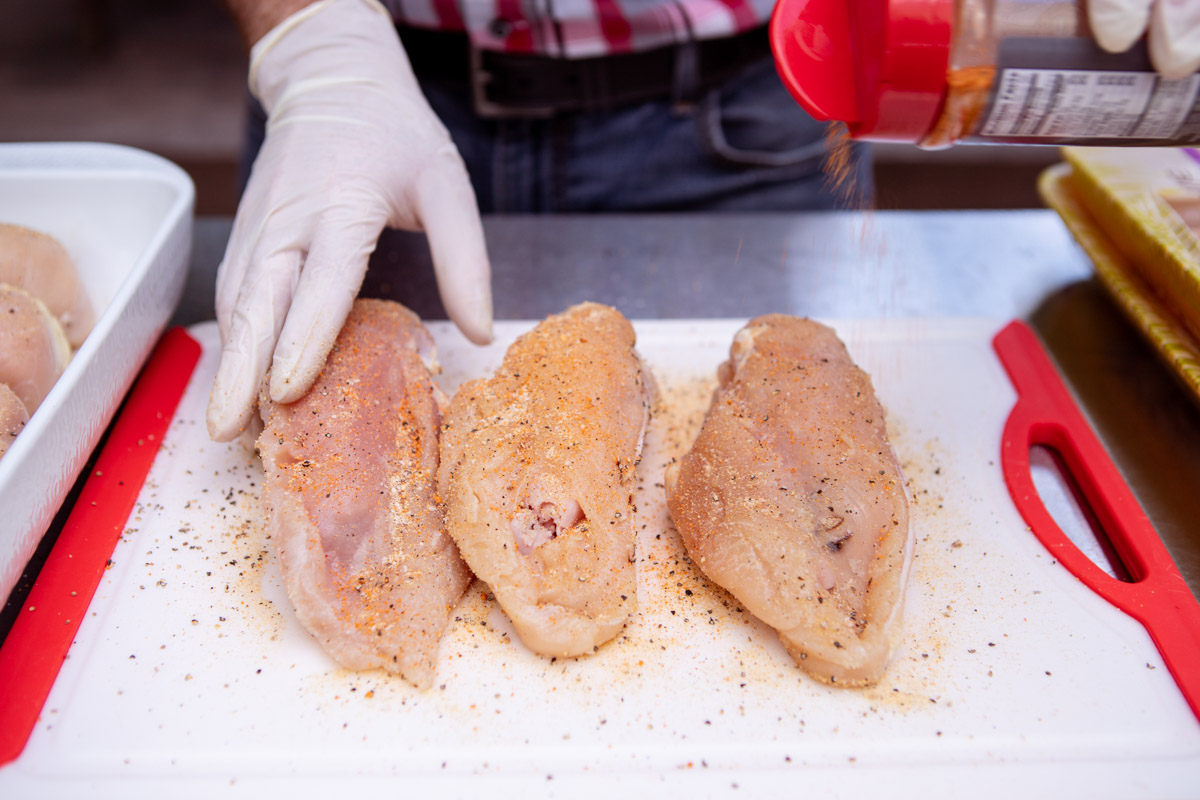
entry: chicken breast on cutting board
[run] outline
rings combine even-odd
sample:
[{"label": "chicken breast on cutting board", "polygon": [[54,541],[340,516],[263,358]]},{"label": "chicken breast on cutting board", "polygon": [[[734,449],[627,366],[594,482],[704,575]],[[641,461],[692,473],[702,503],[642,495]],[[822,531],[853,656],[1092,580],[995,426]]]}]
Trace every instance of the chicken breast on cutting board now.
[{"label": "chicken breast on cutting board", "polygon": [[439,396],[423,357],[433,362],[434,341],[413,313],[394,302],[357,300],[316,382],[305,396],[288,405],[272,404],[265,390],[260,400],[265,427],[257,443],[265,469],[262,497],[269,533],[278,553],[286,589],[300,620],[336,661],[350,669],[381,667],[425,688],[433,681],[439,641],[451,611],[473,578],[445,530],[443,514],[435,495],[441,418]]},{"label": "chicken breast on cutting board", "polygon": [[865,685],[879,680],[900,637],[903,597],[912,547],[904,482],[886,434],[885,418],[868,376],[852,362],[844,345],[830,328],[811,321],[776,314],[754,319],[735,336],[729,359],[718,369],[719,385],[696,442],[678,464],[670,466],[665,480],[670,514],[694,563],[776,631],[797,663],[817,678],[839,685]]},{"label": "chicken breast on cutting board", "polygon": [[59,323],[40,300],[22,289],[0,283],[0,383],[6,384],[20,399],[30,416],[34,413],[65,369],[71,359],[71,349]]},{"label": "chicken breast on cutting board", "polygon": [[586,654],[617,634],[637,606],[632,499],[650,399],[631,324],[614,308],[586,302],[550,317],[512,344],[494,377],[462,385],[450,404],[443,431],[439,489],[446,505],[448,528],[476,575],[486,582],[527,646],[550,657]]},{"label": "chicken breast on cutting board", "polygon": [[20,399],[6,384],[0,383],[0,457],[2,457],[28,421],[28,413]]},{"label": "chicken breast on cutting board", "polygon": [[91,301],[80,279],[73,261],[58,240],[44,233],[20,226],[0,223],[0,282],[22,288],[42,301],[54,316],[58,319],[71,346],[78,348],[93,327],[95,317]]}]

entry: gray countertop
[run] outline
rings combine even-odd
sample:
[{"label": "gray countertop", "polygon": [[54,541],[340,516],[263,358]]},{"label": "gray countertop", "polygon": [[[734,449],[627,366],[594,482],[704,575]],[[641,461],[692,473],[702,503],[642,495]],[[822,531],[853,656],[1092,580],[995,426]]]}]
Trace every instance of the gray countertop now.
[{"label": "gray countertop", "polygon": [[[622,215],[489,217],[483,220],[492,261],[496,318],[534,320],[586,299],[614,305],[631,318],[745,318],[770,311],[827,318],[980,316],[1023,319],[1033,325],[1196,594],[1200,591],[1200,411],[1092,278],[1091,265],[1052,211],[1002,211],[994,212],[907,212],[728,215]],[[428,250],[421,235],[387,232],[374,256],[362,294],[401,300],[426,319],[446,318],[436,291]],[[214,276],[232,225],[229,219],[204,218],[197,221],[192,273],[176,322],[186,324],[212,318]]]},{"label": "gray countertop", "polygon": [[[1027,317],[1053,292],[1089,277],[1092,269],[1054,213],[1046,211],[1004,212],[907,212],[728,215],[622,215],[489,217],[483,221],[492,260],[496,318],[536,319],[585,299],[615,305],[631,318],[743,317],[774,311],[824,317],[881,317],[960,316]],[[363,292],[405,302],[424,318],[445,318],[437,297],[428,250],[422,236],[388,231],[380,241]],[[186,323],[212,318],[213,280],[232,224],[230,219],[204,218],[197,222],[192,274],[177,320]]]}]

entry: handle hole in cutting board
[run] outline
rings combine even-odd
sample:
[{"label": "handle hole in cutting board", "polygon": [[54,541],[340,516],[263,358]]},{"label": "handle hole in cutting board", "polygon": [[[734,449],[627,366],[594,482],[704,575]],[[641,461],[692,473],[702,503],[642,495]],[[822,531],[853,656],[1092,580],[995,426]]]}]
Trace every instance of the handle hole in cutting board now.
[{"label": "handle hole in cutting board", "polygon": [[1058,453],[1052,448],[1040,445],[1032,445],[1029,454],[1030,470],[1035,487],[1047,511],[1062,531],[1087,558],[1109,575],[1124,582],[1133,582],[1132,577],[1076,483],[1071,477]]}]

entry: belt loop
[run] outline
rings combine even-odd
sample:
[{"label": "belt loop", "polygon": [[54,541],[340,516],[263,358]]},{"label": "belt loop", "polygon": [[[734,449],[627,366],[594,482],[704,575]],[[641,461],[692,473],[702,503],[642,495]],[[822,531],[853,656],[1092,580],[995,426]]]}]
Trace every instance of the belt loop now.
[{"label": "belt loop", "polygon": [[699,100],[700,72],[699,45],[693,38],[675,46],[675,52],[671,97],[672,103],[676,110],[688,110]]},{"label": "belt loop", "polygon": [[584,59],[574,63],[580,97],[579,108],[584,112],[608,111],[616,105],[610,81],[609,63],[601,59]]}]

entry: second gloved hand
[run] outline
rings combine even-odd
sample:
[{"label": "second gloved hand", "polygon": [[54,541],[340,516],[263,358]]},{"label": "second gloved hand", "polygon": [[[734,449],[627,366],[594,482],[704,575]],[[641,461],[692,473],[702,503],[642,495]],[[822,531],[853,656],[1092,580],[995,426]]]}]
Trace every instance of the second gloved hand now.
[{"label": "second gloved hand", "polygon": [[216,310],[223,350],[206,415],[210,437],[221,441],[234,438],[249,422],[264,377],[270,367],[270,398],[285,404],[302,397],[317,376],[360,288],[371,253],[384,226],[427,233],[445,311],[470,340],[479,343],[490,341],[492,316],[489,264],[475,197],[458,151],[423,97],[387,12],[373,0],[322,0],[294,14],[262,38],[251,51],[250,88],[268,113],[266,138],[254,166],[217,279]]},{"label": "second gloved hand", "polygon": [[1090,28],[1098,44],[1109,52],[1122,52],[1128,49],[1143,35],[1147,35],[1149,55],[1156,70],[1166,78],[1175,79],[1186,77],[1200,69],[1200,0],[1088,0],[1087,6]]}]

